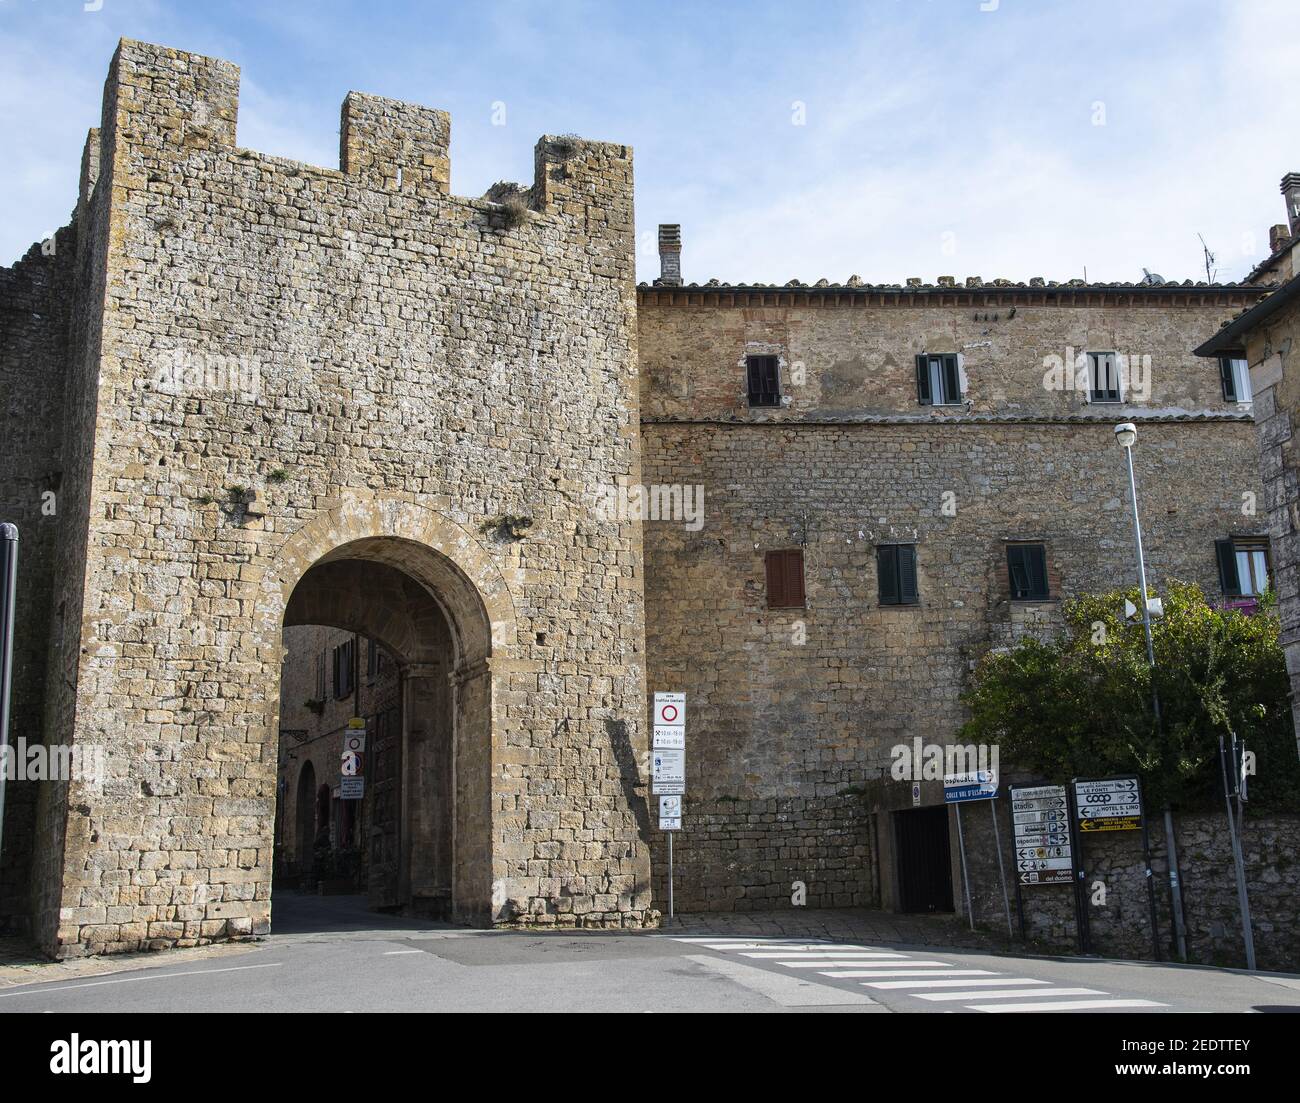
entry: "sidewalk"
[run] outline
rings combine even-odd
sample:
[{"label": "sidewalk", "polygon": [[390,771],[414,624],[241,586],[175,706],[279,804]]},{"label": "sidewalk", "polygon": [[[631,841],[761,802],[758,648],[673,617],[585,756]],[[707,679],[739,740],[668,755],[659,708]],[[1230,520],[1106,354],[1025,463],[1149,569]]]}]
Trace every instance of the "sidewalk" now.
[{"label": "sidewalk", "polygon": [[51,961],[19,938],[0,938],[0,990],[20,985],[82,978],[246,953],[258,948],[259,944],[254,942],[218,943],[198,947],[161,951],[149,951]]}]

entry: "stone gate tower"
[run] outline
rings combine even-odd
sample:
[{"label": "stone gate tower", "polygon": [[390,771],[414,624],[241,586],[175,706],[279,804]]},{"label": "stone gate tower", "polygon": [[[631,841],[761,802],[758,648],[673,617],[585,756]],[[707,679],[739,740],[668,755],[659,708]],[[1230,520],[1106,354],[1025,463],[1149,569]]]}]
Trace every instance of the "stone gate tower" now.
[{"label": "stone gate tower", "polygon": [[[286,623],[322,623],[378,639],[397,658],[403,675],[402,808],[391,809],[371,857],[393,873],[383,901],[400,906],[435,900],[462,922],[640,926],[651,921],[645,803],[642,545],[639,522],[598,517],[601,487],[639,478],[631,149],[568,137],[540,140],[532,188],[495,187],[483,201],[449,195],[449,117],[440,111],[351,92],[342,105],[340,168],[315,168],[235,146],[239,72],[232,63],[122,40],[106,81],[102,125],[87,141],[80,198],[72,225],[1,276],[0,293],[16,321],[4,338],[3,383],[30,417],[0,447],[3,512],[24,530],[23,639],[14,735],[106,749],[103,779],[39,785],[36,800],[17,791],[4,856],[9,912],[27,905],[31,929],[56,954],[158,946],[269,929],[281,630]],[[46,490],[58,497],[55,517],[39,509]]]}]

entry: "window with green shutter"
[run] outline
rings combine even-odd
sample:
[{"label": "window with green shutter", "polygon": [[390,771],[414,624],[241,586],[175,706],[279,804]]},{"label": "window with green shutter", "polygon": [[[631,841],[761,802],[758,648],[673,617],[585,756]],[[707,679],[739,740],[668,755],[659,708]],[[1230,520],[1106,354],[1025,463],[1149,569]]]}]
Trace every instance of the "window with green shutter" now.
[{"label": "window with green shutter", "polygon": [[1007,545],[1007,559],[1011,599],[1025,601],[1046,600],[1050,597],[1047,574],[1045,545],[1036,543]]},{"label": "window with green shutter", "polygon": [[757,355],[746,357],[748,406],[753,407],[781,407],[781,398],[778,357],[771,355]]},{"label": "window with green shutter", "polygon": [[1270,568],[1269,555],[1269,541],[1265,538],[1246,537],[1223,539],[1215,541],[1221,589],[1225,597],[1247,597],[1258,596],[1268,589]]},{"label": "window with green shutter", "polygon": [[916,369],[918,401],[922,405],[953,405],[962,403],[962,395],[957,354],[921,354],[916,357]]},{"label": "window with green shutter", "polygon": [[919,600],[916,563],[916,546],[908,544],[895,544],[877,546],[877,562],[879,601],[881,605],[906,605],[917,604]]}]

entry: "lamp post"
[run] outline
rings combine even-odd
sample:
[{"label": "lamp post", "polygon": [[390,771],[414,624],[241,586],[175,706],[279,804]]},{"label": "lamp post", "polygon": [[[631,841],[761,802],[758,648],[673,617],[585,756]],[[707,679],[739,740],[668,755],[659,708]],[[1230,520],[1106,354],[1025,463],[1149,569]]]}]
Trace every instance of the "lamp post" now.
[{"label": "lamp post", "polygon": [[[1132,450],[1138,434],[1134,423],[1123,423],[1115,427],[1115,434],[1118,444],[1123,448],[1127,461],[1142,607],[1142,620],[1149,663],[1154,672],[1155,660],[1151,627],[1144,559]],[[1153,678],[1153,704],[1158,725],[1161,717],[1158,695],[1155,690]]]},{"label": "lamp post", "polygon": [[[1132,450],[1137,438],[1135,423],[1127,422],[1115,426],[1116,441],[1124,451],[1127,463],[1140,589],[1142,620],[1152,681],[1152,702],[1157,729],[1161,728],[1161,708],[1155,680],[1155,659],[1150,619],[1150,611]],[[1166,807],[1164,816],[1167,848],[1169,860],[1170,898],[1179,955],[1186,960],[1180,894],[1178,890],[1178,869],[1171,811]],[[1156,913],[1154,876],[1151,865],[1148,826],[1144,808],[1142,818],[1142,839],[1146,869],[1153,948],[1158,961],[1161,957]]]}]

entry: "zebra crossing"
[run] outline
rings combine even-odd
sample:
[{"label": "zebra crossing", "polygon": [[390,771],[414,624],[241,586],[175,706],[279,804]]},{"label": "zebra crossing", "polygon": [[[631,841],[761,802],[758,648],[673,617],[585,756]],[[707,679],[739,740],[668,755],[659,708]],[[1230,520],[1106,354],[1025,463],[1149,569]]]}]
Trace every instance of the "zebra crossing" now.
[{"label": "zebra crossing", "polygon": [[835,944],[820,940],[758,937],[675,937],[674,941],[780,967],[805,978],[814,976],[837,980],[853,980],[869,991],[906,995],[950,1011],[953,1004],[978,1012],[996,1013],[1107,1010],[1121,1011],[1169,1006],[1158,1001],[1118,997],[1098,988],[1062,985],[1036,978],[1012,975],[991,969],[961,967],[934,958],[870,946]]}]

